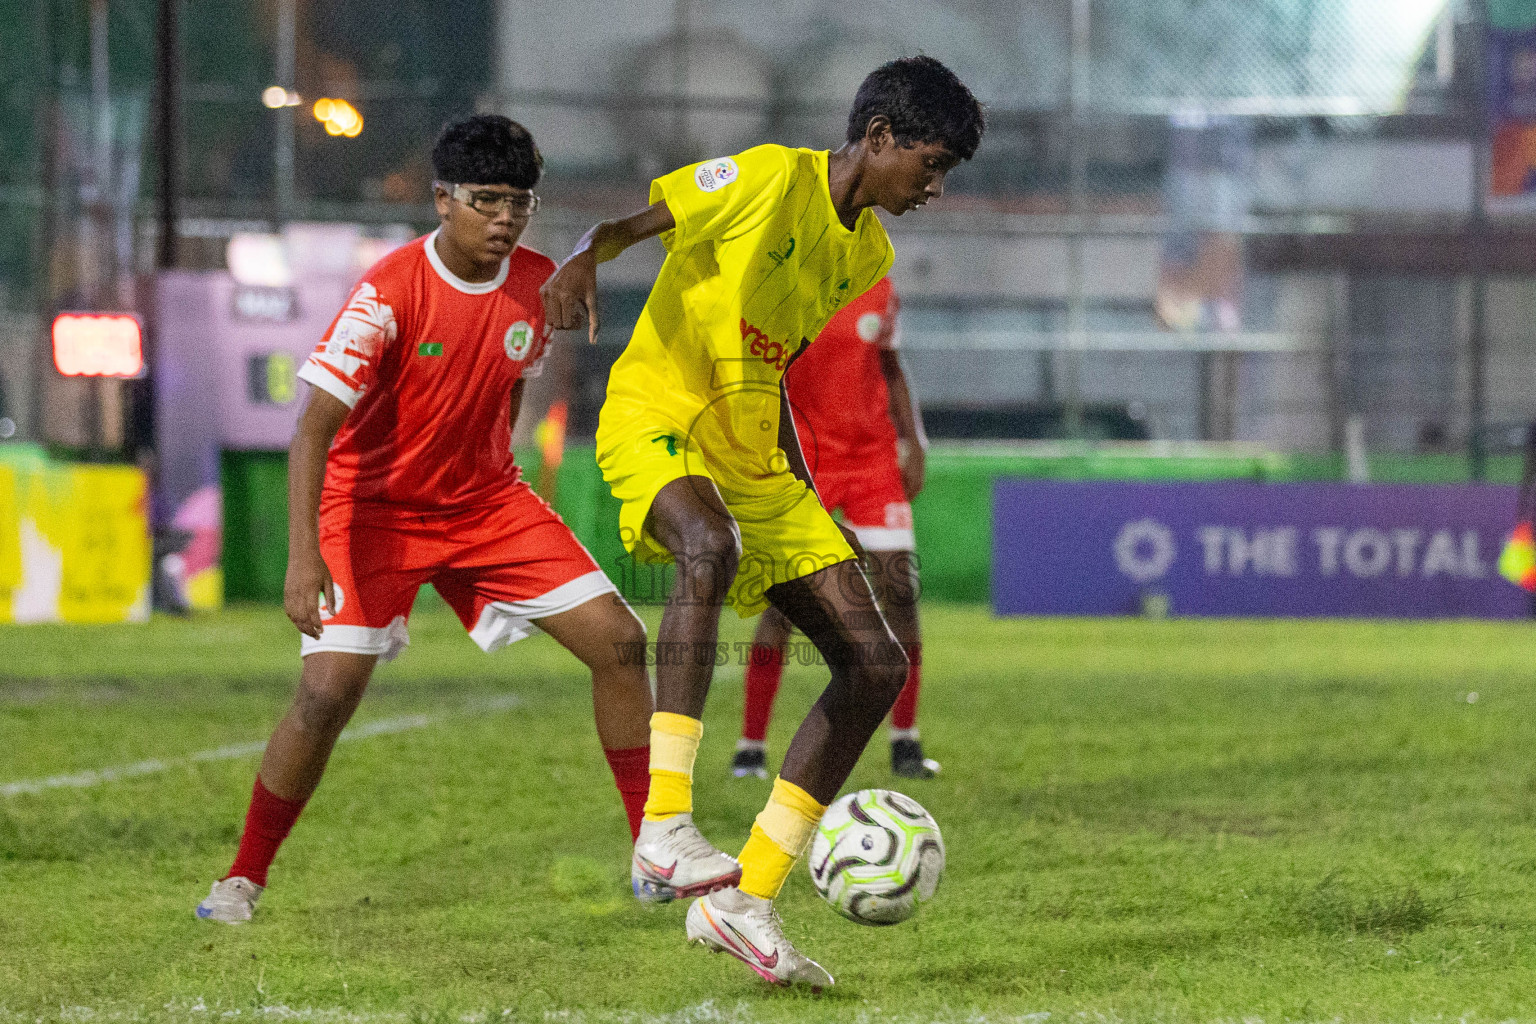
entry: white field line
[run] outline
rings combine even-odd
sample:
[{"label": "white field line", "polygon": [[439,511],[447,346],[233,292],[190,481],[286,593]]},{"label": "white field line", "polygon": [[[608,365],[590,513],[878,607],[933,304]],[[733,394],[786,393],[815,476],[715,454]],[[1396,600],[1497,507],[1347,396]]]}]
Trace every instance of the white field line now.
[{"label": "white field line", "polygon": [[[0,799],[64,788],[85,788],[165,771],[197,763],[236,759],[263,752],[267,742],[263,740],[229,745],[195,752],[181,757],[157,758],[94,770],[0,784]],[[516,695],[508,694],[467,703],[454,714],[424,715],[420,714],[381,719],[347,727],[340,736],[338,742],[353,741],[430,727],[452,718],[499,712],[519,705],[522,701]]]}]

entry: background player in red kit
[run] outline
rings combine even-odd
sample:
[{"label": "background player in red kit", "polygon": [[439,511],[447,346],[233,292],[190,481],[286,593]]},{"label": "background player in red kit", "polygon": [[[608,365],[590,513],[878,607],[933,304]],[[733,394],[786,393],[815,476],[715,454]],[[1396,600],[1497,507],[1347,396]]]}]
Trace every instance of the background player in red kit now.
[{"label": "background player in red kit", "polygon": [[[911,501],[923,488],[927,439],[899,357],[898,299],[888,277],[837,313],[785,375],[795,421],[818,494],[828,511],[840,511],[867,554],[868,575],[885,618],[910,659],[908,680],[891,713],[892,771],[904,777],[923,778],[938,774],[940,764],[924,756],[915,720],[921,673],[921,653]],[[792,626],[782,614],[771,608],[760,618],[746,672],[743,730],[732,766],[734,776],[767,778],[766,735]]]},{"label": "background player in red kit", "polygon": [[654,710],[643,660],[624,655],[644,647],[644,627],[563,522],[521,479],[509,444],[526,377],[537,373],[547,337],[539,289],[556,267],[550,259],[516,243],[536,206],[541,160],[528,131],[502,116],[481,115],[447,126],[433,151],[438,230],[391,253],[369,270],[298,375],[312,385],[289,454],[290,549],[284,609],[302,633],[303,668],[297,695],[266,747],[235,863],[196,910],[199,917],[232,923],[248,920],[278,848],[319,781],[334,742],[356,708],[377,661],[394,657],[408,642],[406,623],[418,588],[429,581],[456,612],[473,639],[488,652],[540,628],[578,657],[592,672],[597,729],[628,812],[632,834],[637,830],[649,782],[649,718]]}]

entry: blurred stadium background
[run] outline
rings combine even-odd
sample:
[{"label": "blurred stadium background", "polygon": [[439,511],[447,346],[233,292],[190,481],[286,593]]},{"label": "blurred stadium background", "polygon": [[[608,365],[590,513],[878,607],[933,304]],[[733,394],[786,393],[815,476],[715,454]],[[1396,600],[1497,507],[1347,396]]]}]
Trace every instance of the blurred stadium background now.
[{"label": "blurred stadium background", "polygon": [[[1536,1016],[1536,844],[1531,827],[1536,704],[1528,622],[1381,622],[1377,618],[1530,618],[1529,595],[1498,576],[1498,545],[1534,508],[1517,498],[1527,427],[1536,409],[1536,0],[434,0],[0,0],[0,623],[0,645],[0,1024],[95,1020],[550,1021],[1045,1020],[1513,1020]],[[235,841],[261,742],[292,690],[298,644],[279,607],[286,557],[285,450],[299,406],[295,371],[365,265],[434,225],[428,152],[443,122],[476,110],[503,111],[533,129],[547,164],[527,242],[559,257],[593,220],[639,207],[655,173],[762,141],[836,147],[855,84],[880,61],[918,51],[940,57],[973,86],[990,111],[985,144],[933,207],[893,221],[905,356],[934,441],[915,517],[924,591],[924,738],[946,771],[911,787],[942,822],[951,853],[945,889],[913,925],[872,935],[820,910],[804,876],[789,884],[786,918],[840,976],[830,1000],[774,999],[737,967],[682,951],[677,919],[637,908],[623,886],[628,840],[592,735],[585,672],[546,636],[486,660],[444,606],[419,608],[409,655],[382,669],[320,793],[254,926],[209,936],[190,911]],[[661,261],[654,243],[605,268],[601,343],[565,337],[526,400],[515,442],[520,462],[655,628],[666,577],[627,563],[591,447],[603,385]],[[697,781],[706,833],[739,838],[762,801],[755,781],[728,777],[750,624],[728,615]],[[781,752],[825,669],[792,666],[770,748]],[[891,785],[878,751],[858,767],[852,786]]]},{"label": "blurred stadium background", "polygon": [[[917,512],[932,596],[986,597],[987,490],[996,475],[1268,478],[1274,480],[1513,481],[1525,424],[1536,412],[1536,246],[1529,245],[1536,175],[1532,57],[1519,46],[1536,13],[1521,0],[1025,0],[786,2],[771,7],[692,0],[627,3],[452,0],[379,12],[374,4],[289,0],[6,2],[0,133],[0,450],[11,465],[80,460],[138,465],[152,478],[158,561],[174,555],[164,601],[271,598],[280,590],[283,554],[281,454],[297,403],[292,371],[358,271],[390,246],[432,227],[427,151],[444,121],[475,109],[504,111],[531,127],[546,157],[545,203],[524,240],[558,256],[593,219],[643,204],[648,178],[675,165],[764,141],[835,147],[851,92],[867,69],[898,54],[927,51],[953,65],[989,106],[990,130],[977,160],[957,170],[939,207],[893,223],[907,357],[936,445],[932,487]],[[606,278],[607,329],[597,349],[568,343],[525,410],[518,447],[530,469],[590,442],[606,374],[649,287],[661,250],[648,246]],[[82,310],[134,312],[142,323],[146,373],[134,380],[62,375],[49,337],[57,313]],[[567,458],[544,482],[583,537],[611,560],[604,496],[589,459]]]}]

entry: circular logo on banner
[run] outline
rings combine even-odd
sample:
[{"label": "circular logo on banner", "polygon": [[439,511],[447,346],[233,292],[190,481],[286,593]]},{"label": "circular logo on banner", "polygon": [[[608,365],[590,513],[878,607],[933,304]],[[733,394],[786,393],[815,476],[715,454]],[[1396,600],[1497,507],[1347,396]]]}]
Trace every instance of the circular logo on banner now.
[{"label": "circular logo on banner", "polygon": [[712,192],[734,181],[740,172],[734,159],[727,157],[708,161],[700,164],[695,173],[696,184],[703,192]]},{"label": "circular logo on banner", "polygon": [[868,312],[858,316],[856,323],[856,331],[861,340],[872,343],[879,338],[883,322],[880,313]]},{"label": "circular logo on banner", "polygon": [[507,356],[512,359],[519,360],[525,358],[531,348],[534,338],[534,333],[530,323],[520,320],[510,326],[507,331],[504,338],[504,348]]},{"label": "circular logo on banner", "polygon": [[1161,523],[1148,519],[1125,523],[1115,541],[1113,551],[1117,567],[1122,574],[1138,583],[1148,583],[1164,577],[1176,558],[1176,545],[1172,532]]}]

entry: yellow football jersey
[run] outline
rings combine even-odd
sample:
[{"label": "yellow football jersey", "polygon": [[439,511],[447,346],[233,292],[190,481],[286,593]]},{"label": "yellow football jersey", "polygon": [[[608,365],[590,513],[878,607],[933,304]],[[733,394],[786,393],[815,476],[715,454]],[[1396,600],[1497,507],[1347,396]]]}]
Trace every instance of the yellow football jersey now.
[{"label": "yellow football jersey", "polygon": [[736,155],[681,168],[652,182],[650,201],[665,200],[677,226],[660,237],[669,252],[627,347],[613,367],[596,437],[599,453],[649,429],[677,430],[704,454],[708,472],[725,491],[749,494],[785,469],[778,447],[779,384],[791,355],[818,334],[836,311],[881,280],[895,257],[886,232],[871,208],[862,210],[851,232],[840,222],[828,186],[828,152],[763,145]]}]

